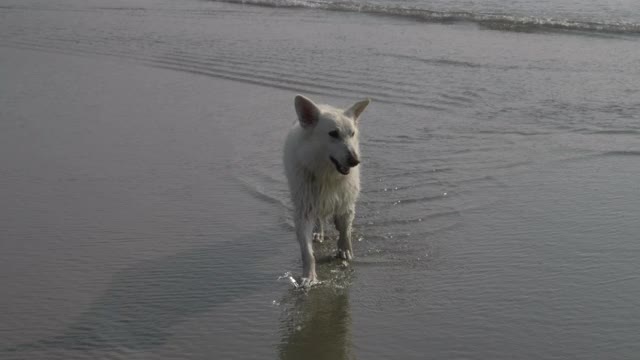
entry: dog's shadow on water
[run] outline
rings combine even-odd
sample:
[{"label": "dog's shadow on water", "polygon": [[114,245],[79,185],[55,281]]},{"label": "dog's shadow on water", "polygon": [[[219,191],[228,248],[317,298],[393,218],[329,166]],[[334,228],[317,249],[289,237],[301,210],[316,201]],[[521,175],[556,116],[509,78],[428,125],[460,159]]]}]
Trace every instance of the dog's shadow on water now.
[{"label": "dog's shadow on water", "polygon": [[[253,245],[236,241],[217,241],[208,247],[191,250],[165,257],[144,261],[115,274],[108,289],[59,335],[6,349],[0,349],[8,352],[56,349],[85,350],[122,348],[136,350],[145,350],[165,344],[171,336],[172,327],[222,304],[257,291],[273,283],[271,274],[257,271],[256,267],[262,259],[270,255],[268,250],[241,252],[242,247],[254,246],[268,240],[258,238],[267,234],[263,234],[251,239]],[[242,252],[242,261],[237,260]]]},{"label": "dog's shadow on water", "polygon": [[350,267],[344,268],[339,260],[327,256],[318,258],[318,276],[323,280],[322,284],[314,286],[309,291],[295,290],[290,290],[281,301],[283,308],[281,323],[282,340],[278,347],[281,360],[305,359],[314,360],[330,360],[355,359],[351,345],[351,321],[349,299],[349,287],[354,273]]}]

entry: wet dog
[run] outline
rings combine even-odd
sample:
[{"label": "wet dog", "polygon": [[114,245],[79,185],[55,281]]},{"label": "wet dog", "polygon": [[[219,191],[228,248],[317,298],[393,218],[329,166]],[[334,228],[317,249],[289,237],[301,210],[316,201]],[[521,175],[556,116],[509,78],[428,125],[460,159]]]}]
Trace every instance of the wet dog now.
[{"label": "wet dog", "polygon": [[284,166],[294,208],[294,219],[296,230],[296,236],[301,248],[303,271],[301,285],[307,288],[317,282],[312,242],[314,226],[318,226],[320,230],[320,241],[323,235],[322,225],[326,219],[332,219],[339,233],[337,257],[350,261],[353,257],[351,234],[352,224],[355,213],[355,205],[360,189],[360,155],[358,137],[358,126],[360,116],[369,103],[368,99],[356,103],[344,110],[325,105],[318,105],[306,97],[297,95],[294,102],[298,120],[287,136],[284,148]]}]

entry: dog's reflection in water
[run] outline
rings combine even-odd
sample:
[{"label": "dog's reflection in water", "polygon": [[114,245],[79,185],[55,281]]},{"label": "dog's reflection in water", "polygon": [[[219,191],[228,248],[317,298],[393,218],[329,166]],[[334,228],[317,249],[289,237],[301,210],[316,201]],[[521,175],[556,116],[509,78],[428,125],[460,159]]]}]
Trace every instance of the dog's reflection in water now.
[{"label": "dog's reflection in water", "polygon": [[322,274],[323,283],[315,286],[306,292],[301,290],[291,290],[280,303],[284,306],[283,319],[281,324],[282,340],[279,346],[280,360],[296,360],[300,359],[313,360],[325,359],[330,360],[355,359],[351,347],[351,320],[348,296],[348,287],[352,273],[351,269],[339,269],[336,261],[329,264],[321,264],[318,272]]}]

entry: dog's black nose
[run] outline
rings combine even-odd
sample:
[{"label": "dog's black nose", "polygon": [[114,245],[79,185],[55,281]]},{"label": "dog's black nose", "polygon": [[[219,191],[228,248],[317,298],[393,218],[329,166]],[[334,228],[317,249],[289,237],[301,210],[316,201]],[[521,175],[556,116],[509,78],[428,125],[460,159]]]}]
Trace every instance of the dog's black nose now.
[{"label": "dog's black nose", "polygon": [[351,167],[353,167],[357,166],[360,162],[358,158],[352,155],[350,155],[347,160],[348,165]]}]

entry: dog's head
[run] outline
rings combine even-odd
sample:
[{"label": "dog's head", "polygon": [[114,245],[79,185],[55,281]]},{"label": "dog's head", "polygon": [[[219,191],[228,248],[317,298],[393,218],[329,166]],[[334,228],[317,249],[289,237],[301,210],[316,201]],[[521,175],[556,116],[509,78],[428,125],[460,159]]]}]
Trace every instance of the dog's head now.
[{"label": "dog's head", "polygon": [[360,157],[358,139],[358,127],[359,117],[369,103],[369,99],[357,102],[346,110],[337,109],[326,105],[317,105],[309,99],[298,94],[295,99],[295,107],[300,125],[308,133],[307,141],[312,142],[312,146],[319,151],[315,152],[326,159],[319,160],[330,162],[340,174],[347,175],[352,167],[357,166],[360,162]]}]

